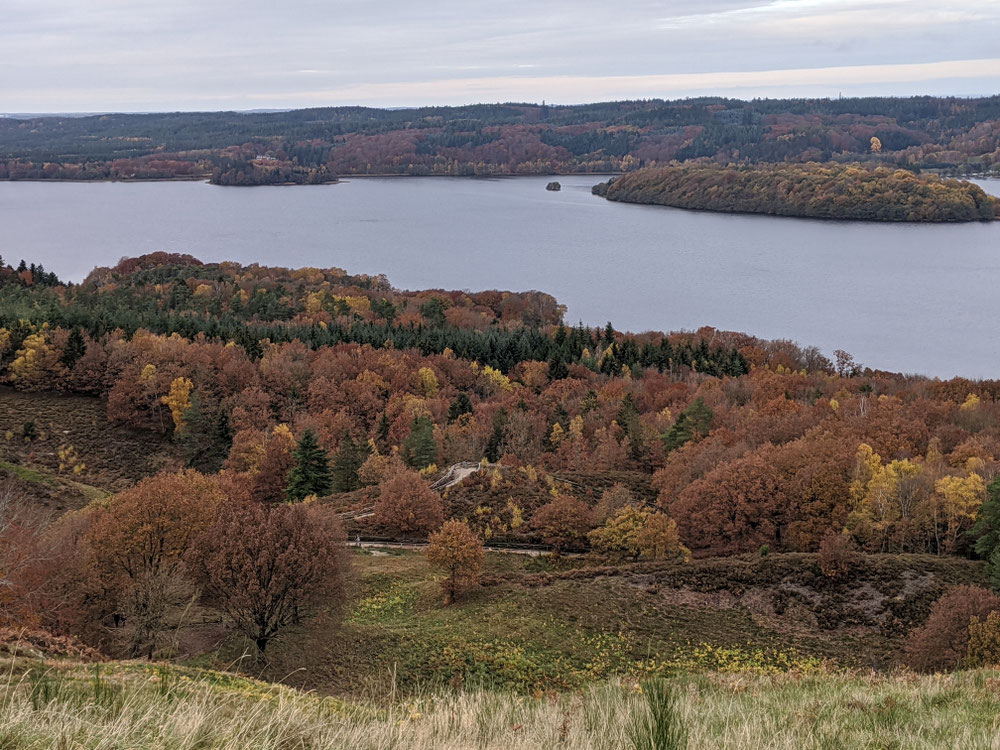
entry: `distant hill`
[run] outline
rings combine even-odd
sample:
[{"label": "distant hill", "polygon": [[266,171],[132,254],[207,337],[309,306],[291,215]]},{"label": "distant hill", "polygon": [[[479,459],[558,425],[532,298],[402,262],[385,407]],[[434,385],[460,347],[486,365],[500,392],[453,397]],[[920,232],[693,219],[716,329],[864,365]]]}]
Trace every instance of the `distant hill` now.
[{"label": "distant hill", "polygon": [[[670,101],[658,100],[625,101],[563,106],[517,103],[388,109],[338,107],[277,111],[66,115],[0,117],[0,179],[145,179],[212,176],[225,184],[256,184],[271,178],[253,174],[256,167],[282,168],[281,181],[319,182],[349,174],[471,175],[606,172],[701,158],[724,162],[869,161],[887,166],[981,174],[996,169],[1000,154],[1000,96],[978,98],[942,97],[756,100],[750,101],[712,97]],[[872,138],[877,138],[881,150],[873,154]]]}]

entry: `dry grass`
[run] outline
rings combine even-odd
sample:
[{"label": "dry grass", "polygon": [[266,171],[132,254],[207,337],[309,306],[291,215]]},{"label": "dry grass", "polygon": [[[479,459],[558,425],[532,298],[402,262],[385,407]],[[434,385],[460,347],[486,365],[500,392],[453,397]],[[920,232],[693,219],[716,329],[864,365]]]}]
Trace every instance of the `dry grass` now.
[{"label": "dry grass", "polygon": [[[225,674],[137,664],[117,664],[100,667],[48,662],[16,676],[12,673],[0,689],[0,746],[6,750],[57,748],[286,749],[291,748],[373,750],[396,748],[423,750],[563,748],[567,750],[632,748],[636,730],[648,715],[646,696],[634,685],[610,682],[584,692],[529,698],[483,690],[431,695],[387,707],[366,702],[348,703]],[[706,675],[673,679],[678,712],[690,748],[760,749],[895,748],[914,750],[1000,748],[1000,672],[980,671],[943,676],[868,676],[847,674],[754,676]]]}]

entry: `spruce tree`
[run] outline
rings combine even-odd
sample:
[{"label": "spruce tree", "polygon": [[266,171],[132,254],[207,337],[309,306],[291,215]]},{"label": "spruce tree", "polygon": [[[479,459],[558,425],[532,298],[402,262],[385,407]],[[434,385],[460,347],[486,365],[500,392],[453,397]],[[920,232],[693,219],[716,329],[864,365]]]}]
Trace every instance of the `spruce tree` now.
[{"label": "spruce tree", "polygon": [[549,380],[552,381],[568,378],[569,374],[568,367],[561,353],[557,351],[552,357],[549,362],[548,375]]},{"label": "spruce tree", "polygon": [[487,444],[485,452],[485,456],[490,463],[495,463],[501,458],[501,449],[505,436],[505,431],[507,420],[507,414],[506,410],[502,408],[496,412],[493,421],[493,430]]},{"label": "spruce tree", "polygon": [[437,456],[437,448],[433,434],[433,424],[428,416],[416,416],[411,426],[411,432],[403,442],[403,456],[406,463],[414,469],[422,469],[436,462]]},{"label": "spruce tree", "polygon": [[360,487],[358,472],[367,455],[366,446],[360,445],[353,440],[349,433],[345,431],[340,447],[335,457],[332,472],[333,492],[352,492]]},{"label": "spruce tree", "polygon": [[64,351],[59,361],[68,369],[72,369],[79,359],[83,357],[86,352],[86,343],[79,328],[74,327],[70,332]]},{"label": "spruce tree", "polygon": [[332,479],[326,451],[320,446],[316,437],[312,430],[306,429],[293,452],[295,464],[288,474],[288,483],[286,487],[286,497],[290,502],[300,501],[310,495],[322,496],[330,494],[332,487]]}]

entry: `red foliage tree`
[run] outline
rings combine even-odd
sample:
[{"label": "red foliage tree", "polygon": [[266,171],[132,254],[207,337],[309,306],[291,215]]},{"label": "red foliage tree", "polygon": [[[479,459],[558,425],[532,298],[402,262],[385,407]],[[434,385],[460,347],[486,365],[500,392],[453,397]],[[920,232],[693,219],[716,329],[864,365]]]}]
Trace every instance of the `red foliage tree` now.
[{"label": "red foliage tree", "polygon": [[582,545],[592,525],[592,513],[590,507],[582,501],[570,495],[560,495],[537,510],[532,519],[532,526],[538,532],[545,543],[551,545],[557,554],[571,547]]},{"label": "red foliage tree", "polygon": [[258,503],[230,502],[221,505],[213,522],[195,541],[187,558],[193,575],[211,597],[232,619],[237,628],[254,642],[260,654],[264,654],[268,645],[307,608],[321,604],[336,605],[342,600],[349,567],[343,525],[335,513],[314,503],[266,507]]},{"label": "red foliage tree", "polygon": [[401,470],[390,475],[380,486],[380,492],[375,507],[375,520],[378,524],[403,533],[416,533],[425,534],[441,526],[444,519],[443,505],[440,496],[428,486],[426,482],[412,471]]},{"label": "red foliage tree", "polygon": [[914,669],[927,672],[951,670],[958,666],[967,653],[969,641],[969,626],[973,616],[985,620],[990,612],[1000,610],[1000,596],[986,589],[975,586],[954,586],[932,604],[930,616],[924,625],[911,632],[906,648],[906,662]]}]

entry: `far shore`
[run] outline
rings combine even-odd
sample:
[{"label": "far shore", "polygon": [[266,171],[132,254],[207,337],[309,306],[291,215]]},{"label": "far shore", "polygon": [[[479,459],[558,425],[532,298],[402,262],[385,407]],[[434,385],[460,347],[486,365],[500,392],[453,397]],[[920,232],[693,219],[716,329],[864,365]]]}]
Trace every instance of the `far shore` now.
[{"label": "far shore", "polygon": [[[443,175],[437,174],[421,175],[399,174],[349,174],[330,182],[317,183],[321,185],[333,185],[345,183],[355,179],[420,178],[470,179],[501,179],[534,177],[539,178],[584,176],[605,177],[619,176],[621,172],[567,172],[561,173],[470,175]],[[208,175],[192,176],[151,177],[137,178],[107,178],[87,179],[57,178],[0,178],[0,182],[67,183],[137,183],[160,182],[204,182],[212,184]],[[316,185],[287,182],[270,185],[216,185],[222,187],[312,187]]]}]

